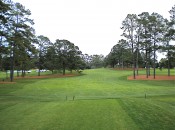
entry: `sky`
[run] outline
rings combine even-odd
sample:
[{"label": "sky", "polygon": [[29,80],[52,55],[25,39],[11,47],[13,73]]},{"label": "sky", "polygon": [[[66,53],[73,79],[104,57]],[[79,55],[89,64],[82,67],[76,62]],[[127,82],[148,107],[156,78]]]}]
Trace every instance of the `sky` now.
[{"label": "sky", "polygon": [[156,12],[162,15],[166,18],[170,16],[168,11],[175,5],[175,0],[12,0],[23,4],[26,8],[30,10],[32,14],[30,18],[34,20],[35,24],[34,26],[37,35],[42,35],[47,36],[53,43],[57,39],[64,39],[68,40],[78,46],[82,52],[92,55],[93,54],[101,54],[105,55],[109,54],[111,49],[121,38],[122,31],[120,28],[122,22],[128,14],[139,14],[143,12]]}]

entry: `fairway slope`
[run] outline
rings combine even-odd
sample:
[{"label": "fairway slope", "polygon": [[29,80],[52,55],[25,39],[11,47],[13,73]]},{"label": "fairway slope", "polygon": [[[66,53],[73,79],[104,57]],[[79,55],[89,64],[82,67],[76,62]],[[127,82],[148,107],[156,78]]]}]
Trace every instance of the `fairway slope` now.
[{"label": "fairway slope", "polygon": [[13,84],[0,84],[0,129],[5,130],[11,129],[16,130],[32,129],[33,130],[55,129],[62,130],[129,130],[173,130],[175,127],[175,88],[174,81],[151,81],[127,80],[128,75],[132,75],[132,71],[123,71],[104,69],[94,69],[90,70],[85,70],[83,76],[68,77],[62,78],[29,79],[19,79],[17,83]]}]

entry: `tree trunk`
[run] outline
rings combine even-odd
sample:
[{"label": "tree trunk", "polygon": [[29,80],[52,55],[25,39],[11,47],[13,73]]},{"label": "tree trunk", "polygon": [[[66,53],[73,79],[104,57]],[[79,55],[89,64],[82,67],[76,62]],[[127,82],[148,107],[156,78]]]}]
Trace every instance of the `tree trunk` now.
[{"label": "tree trunk", "polygon": [[23,77],[23,65],[22,63],[21,73],[21,77]]},{"label": "tree trunk", "polygon": [[123,54],[123,49],[122,51],[122,71],[124,69],[124,65]]},{"label": "tree trunk", "polygon": [[138,60],[139,56],[138,58],[139,50],[137,47],[137,53],[136,66],[136,73],[138,77],[138,68],[139,68],[138,64]]},{"label": "tree trunk", "polygon": [[9,64],[11,64],[10,67],[10,81],[13,82],[14,76],[14,46],[12,44],[12,48],[10,56],[11,63]]},{"label": "tree trunk", "polygon": [[6,79],[8,79],[8,70],[6,70]]},{"label": "tree trunk", "polygon": [[136,64],[137,74],[138,76],[138,71],[139,67],[138,63],[139,59],[139,47],[140,37],[138,35],[138,39],[137,43],[138,41],[137,46],[137,57]]},{"label": "tree trunk", "polygon": [[[15,55],[14,57],[15,52],[14,54],[15,48],[15,41],[14,40],[11,47],[12,47],[11,54],[10,58],[11,56],[11,64],[10,77],[10,81],[13,82],[14,76],[14,62],[15,60],[14,59]],[[16,24],[18,24],[18,13],[17,16],[17,20]],[[18,29],[16,26],[15,33],[17,33],[17,29]]]},{"label": "tree trunk", "polygon": [[65,75],[65,63],[63,61],[63,75]]},{"label": "tree trunk", "polygon": [[2,56],[0,56],[0,70],[3,71],[3,68],[2,65],[3,67],[2,63],[3,65],[2,60]]},{"label": "tree trunk", "polygon": [[167,42],[168,50],[167,54],[168,56],[168,76],[170,76],[170,62],[169,49],[169,41]]},{"label": "tree trunk", "polygon": [[151,75],[150,70],[150,61],[151,63],[150,57],[151,59],[150,55],[151,51],[150,52],[150,48],[149,46],[148,57],[148,76],[150,76]]},{"label": "tree trunk", "polygon": [[115,66],[114,62],[112,65],[112,68],[116,67]]},{"label": "tree trunk", "polygon": [[146,76],[148,79],[148,52],[146,48]]},{"label": "tree trunk", "polygon": [[134,51],[134,47],[133,34],[133,21],[131,19],[131,30],[130,34],[132,35],[130,35],[132,47],[132,54],[133,58],[132,56],[133,60],[132,58],[133,62],[133,78],[135,79],[136,78],[135,69],[135,58]]},{"label": "tree trunk", "polygon": [[39,65],[38,72],[38,76],[40,76],[41,66],[40,59],[40,55],[39,57]]},{"label": "tree trunk", "polygon": [[38,76],[40,76],[40,69],[38,69]]},{"label": "tree trunk", "polygon": [[22,77],[25,77],[26,73],[24,69],[22,69]]},{"label": "tree trunk", "polygon": [[[2,60],[3,62],[2,58],[3,60],[2,55],[1,53],[0,60],[0,65],[1,63],[0,68],[1,66],[0,70],[2,71],[3,69],[2,65],[3,67],[3,63]],[[0,46],[2,45],[2,41],[3,37],[1,35],[1,39]],[[4,30],[3,29],[3,31],[4,31]]]},{"label": "tree trunk", "polygon": [[39,65],[38,72],[38,76],[40,76],[41,64],[41,45],[40,45],[39,58]]},{"label": "tree trunk", "polygon": [[18,68],[17,73],[17,77],[19,77],[19,72],[20,70]]},{"label": "tree trunk", "polygon": [[63,68],[63,75],[65,75],[65,68]]},{"label": "tree trunk", "polygon": [[155,72],[156,74],[155,70],[155,65],[156,58],[155,60],[156,56],[156,52],[155,45],[155,40],[154,42],[154,63],[153,65],[154,67],[153,66],[154,69],[153,73],[154,77],[155,80]]},{"label": "tree trunk", "polygon": [[134,50],[133,43],[132,45],[132,49],[133,61],[133,78],[135,79],[136,78],[135,69],[135,61]]}]

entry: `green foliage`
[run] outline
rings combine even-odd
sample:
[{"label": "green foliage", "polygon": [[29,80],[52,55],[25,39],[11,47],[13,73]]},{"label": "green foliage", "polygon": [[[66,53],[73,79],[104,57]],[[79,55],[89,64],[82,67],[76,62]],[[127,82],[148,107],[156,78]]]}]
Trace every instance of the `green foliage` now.
[{"label": "green foliage", "polygon": [[104,56],[103,55],[99,55],[95,54],[97,55],[93,55],[91,56],[91,60],[90,64],[91,68],[100,68],[104,66]]},{"label": "green foliage", "polygon": [[104,55],[100,54],[102,55],[94,54],[96,55],[92,55],[84,54],[83,56],[83,60],[85,64],[85,68],[87,69],[91,69],[92,67],[92,69],[97,68],[101,68],[105,66],[104,61],[105,57],[104,59]]},{"label": "green foliage", "polygon": [[[174,46],[170,45],[169,46],[169,41],[174,40],[174,11],[175,7],[171,7],[173,8],[169,11],[171,19],[170,21],[166,19],[161,15],[157,13],[153,12],[154,13],[142,12],[142,13],[138,15],[134,14],[128,14],[124,20],[122,21],[122,25],[121,29],[123,30],[122,36],[126,39],[121,39],[111,50],[111,51],[107,56],[105,59],[105,66],[109,65],[112,67],[119,66],[123,68],[124,66],[127,67],[132,64],[133,71],[133,75],[135,78],[135,70],[139,68],[140,67],[138,66],[143,67],[145,66],[147,69],[147,73],[145,74],[149,75],[149,68],[152,67],[154,68],[154,78],[155,76],[155,70],[157,66],[158,63],[156,57],[157,59],[156,53],[157,51],[162,52],[162,51],[167,52],[167,54],[168,68],[172,68],[174,65],[174,57],[170,56],[174,53]],[[169,62],[172,61],[172,63]]]},{"label": "green foliage", "polygon": [[109,65],[114,68],[116,66],[121,68],[128,67],[129,67],[128,65],[132,64],[132,58],[131,47],[130,49],[129,44],[126,40],[122,39],[118,41],[118,44],[114,45],[112,49],[111,50],[110,54],[107,56],[105,60],[107,66],[108,65]]},{"label": "green foliage", "polygon": [[83,65],[84,64],[81,56],[82,56],[82,52],[79,49],[79,47],[74,45],[74,43],[69,42],[71,41],[65,40],[60,40],[58,38],[54,44],[55,52],[56,52],[57,64],[58,62],[57,66],[59,66],[59,68],[63,70],[63,76],[65,73],[66,69],[71,70],[69,71],[76,70],[80,70]]},{"label": "green foliage", "polygon": [[2,18],[0,21],[1,22],[0,33],[0,64],[1,70],[5,69],[8,67],[4,67],[7,62],[3,61],[9,57],[11,62],[10,61],[11,77],[10,75],[11,81],[13,81],[13,77],[14,69],[20,69],[24,70],[29,68],[31,67],[27,66],[30,62],[31,55],[35,52],[35,48],[32,44],[35,32],[33,28],[32,27],[34,23],[30,18],[29,18],[31,14],[30,10],[26,9],[25,8],[22,4],[18,3],[14,3],[13,1],[7,1],[5,0],[0,2],[1,6],[0,18]]},{"label": "green foliage", "polygon": [[[38,62],[36,62],[36,65],[39,70],[38,72],[38,76],[40,76],[40,72],[41,70],[47,68],[44,66],[46,63],[46,59],[45,54],[46,56],[47,50],[48,50],[51,43],[48,37],[42,35],[38,36],[35,40],[35,41],[38,46],[38,54],[39,52],[38,57]],[[48,64],[48,59],[47,61],[47,66]]]},{"label": "green foliage", "polygon": [[175,22],[175,4],[169,12],[171,16],[170,15],[171,20]]}]

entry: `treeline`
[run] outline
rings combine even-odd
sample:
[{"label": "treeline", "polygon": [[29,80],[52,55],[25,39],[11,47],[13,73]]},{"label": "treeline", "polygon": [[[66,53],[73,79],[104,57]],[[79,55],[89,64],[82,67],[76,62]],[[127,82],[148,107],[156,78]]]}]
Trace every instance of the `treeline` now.
[{"label": "treeline", "polygon": [[[113,67],[116,66],[123,68],[124,67],[133,67],[133,74],[134,78],[139,67],[145,67],[147,70],[147,76],[150,75],[150,67],[154,68],[154,78],[155,76],[155,68],[158,67],[165,67],[169,68],[168,75],[170,75],[170,68],[171,68],[175,67],[175,45],[170,45],[170,41],[175,40],[175,7],[174,5],[170,11],[169,10],[170,16],[170,20],[169,20],[165,18],[161,15],[157,13],[153,13],[143,12],[142,13],[138,15],[134,14],[128,14],[126,18],[122,21],[122,25],[121,29],[123,30],[123,39],[119,40],[117,44],[111,49],[111,51],[105,59],[106,65],[109,65]],[[160,61],[163,63],[158,64],[156,52],[166,52],[166,59]]]},{"label": "treeline", "polygon": [[[170,15],[170,20],[166,19],[161,15],[157,13],[152,13],[144,12],[138,15],[134,14],[128,14],[126,18],[122,22],[123,39],[119,40],[117,44],[113,46],[110,53],[105,57],[102,55],[93,55],[83,54],[80,50],[78,46],[71,42],[67,40],[63,40],[57,39],[53,44],[48,37],[43,35],[37,36],[35,34],[35,29],[33,28],[34,22],[32,19],[30,19],[31,12],[19,3],[15,3],[10,0],[0,0],[0,70],[5,71],[10,70],[10,78],[12,82],[14,75],[14,70],[21,70],[22,72],[21,76],[25,76],[25,71],[34,68],[38,68],[38,75],[40,75],[40,70],[45,69],[52,70],[50,71],[58,70],[65,74],[65,69],[70,71],[74,70],[78,71],[82,69],[98,68],[106,66],[123,68],[126,67],[132,67],[134,78],[137,73],[140,66],[146,68],[148,77],[151,67],[154,68],[154,77],[155,75],[155,67],[166,67],[169,69],[168,74],[170,76],[170,68],[175,67],[175,46],[170,44],[171,41],[175,40],[175,6],[169,11]],[[156,52],[166,52],[166,58],[162,59],[159,64],[157,60]],[[16,74],[19,76],[19,73]]]},{"label": "treeline", "polygon": [[5,71],[10,70],[10,78],[12,82],[14,75],[14,70],[18,70],[16,75],[19,76],[19,70],[23,72],[20,74],[25,77],[25,71],[34,68],[38,68],[38,75],[40,75],[40,70],[45,69],[52,70],[50,71],[58,70],[65,74],[65,70],[70,70],[70,71],[74,70],[78,71],[81,69],[103,67],[103,62],[104,56],[100,55],[93,55],[83,54],[75,44],[67,40],[61,40],[57,39],[53,44],[48,37],[43,35],[37,36],[35,34],[35,29],[33,28],[34,22],[30,17],[31,13],[30,10],[26,9],[23,5],[19,3],[15,3],[10,0],[0,0],[0,70]]}]

